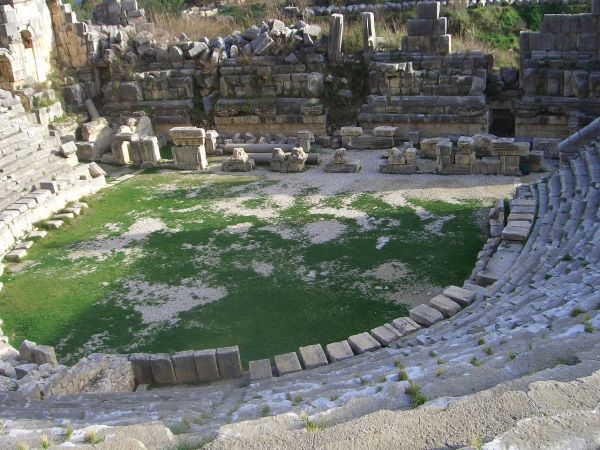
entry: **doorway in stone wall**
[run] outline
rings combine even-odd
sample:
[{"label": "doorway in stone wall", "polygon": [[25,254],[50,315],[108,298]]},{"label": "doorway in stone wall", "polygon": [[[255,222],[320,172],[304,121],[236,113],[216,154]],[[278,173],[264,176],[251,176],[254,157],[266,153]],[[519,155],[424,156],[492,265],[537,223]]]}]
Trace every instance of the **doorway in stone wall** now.
[{"label": "doorway in stone wall", "polygon": [[515,131],[515,117],[513,112],[509,109],[492,109],[491,112],[490,133],[500,137],[514,137]]}]

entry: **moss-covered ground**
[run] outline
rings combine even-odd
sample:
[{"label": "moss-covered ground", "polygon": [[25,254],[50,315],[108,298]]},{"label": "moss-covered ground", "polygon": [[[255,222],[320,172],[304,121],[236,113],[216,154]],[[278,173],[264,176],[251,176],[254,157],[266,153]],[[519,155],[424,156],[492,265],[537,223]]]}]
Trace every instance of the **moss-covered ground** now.
[{"label": "moss-covered ground", "polygon": [[476,202],[438,202],[410,200],[404,207],[392,206],[376,193],[340,193],[318,196],[319,187],[308,187],[285,201],[264,192],[275,192],[286,183],[254,176],[222,176],[149,172],[105,190],[88,200],[91,209],[32,247],[25,263],[15,272],[7,271],[1,279],[6,285],[0,297],[0,316],[4,321],[4,331],[15,345],[25,338],[56,346],[62,362],[72,363],[83,354],[99,351],[120,352],[163,352],[239,345],[244,362],[294,350],[301,345],[332,342],[374,327],[408,313],[402,298],[461,281],[469,274],[487,233],[479,221],[481,205]]}]

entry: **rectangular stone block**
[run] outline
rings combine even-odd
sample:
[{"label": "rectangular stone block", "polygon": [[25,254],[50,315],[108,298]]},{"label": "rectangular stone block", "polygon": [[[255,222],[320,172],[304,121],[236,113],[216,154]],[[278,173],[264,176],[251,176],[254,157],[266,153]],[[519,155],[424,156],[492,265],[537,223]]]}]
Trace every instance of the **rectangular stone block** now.
[{"label": "rectangular stone block", "polygon": [[346,127],[341,127],[340,132],[341,136],[359,136],[363,134],[363,132],[362,127],[348,126],[344,126]]},{"label": "rectangular stone block", "polygon": [[417,2],[417,19],[438,19],[440,12],[440,3],[438,2],[424,1],[426,2]]},{"label": "rectangular stone block", "polygon": [[153,384],[154,380],[152,374],[152,369],[150,359],[151,355],[142,353],[135,353],[128,356],[131,363],[134,374],[134,379],[136,384]]},{"label": "rectangular stone block", "polygon": [[299,350],[300,358],[305,369],[310,369],[329,364],[328,363],[327,358],[324,351],[320,344],[315,344],[310,346],[300,347]]},{"label": "rectangular stone block", "polygon": [[242,371],[240,355],[238,346],[230,346],[232,347],[218,348],[216,354],[220,376],[225,379],[237,378],[242,376]]},{"label": "rectangular stone block", "polygon": [[391,323],[393,327],[397,329],[401,336],[404,336],[419,330],[421,326],[413,320],[407,317],[403,317],[395,319]]},{"label": "rectangular stone block", "polygon": [[151,365],[152,371],[152,376],[156,384],[176,384],[176,379],[170,354],[153,354],[150,358]]},{"label": "rectangular stone block", "polygon": [[261,359],[263,360],[250,361],[249,365],[250,379],[255,380],[271,378],[273,377],[272,367],[269,359]]},{"label": "rectangular stone block", "polygon": [[452,316],[461,310],[461,306],[449,298],[442,294],[434,297],[430,300],[429,305],[434,308],[441,312],[446,318]]},{"label": "rectangular stone block", "polygon": [[213,381],[221,379],[217,363],[216,350],[214,349],[209,349],[205,350],[194,351],[194,363],[198,381],[201,382]]},{"label": "rectangular stone block", "polygon": [[355,355],[354,354],[348,342],[346,340],[332,343],[326,345],[325,350],[326,354],[328,358],[331,363],[349,358]]},{"label": "rectangular stone block", "polygon": [[177,383],[183,384],[186,383],[195,383],[197,379],[194,360],[194,351],[175,352],[171,357],[172,361]]},{"label": "rectangular stone block", "polygon": [[421,325],[427,327],[432,325],[444,319],[442,313],[432,307],[425,304],[422,304],[413,308],[409,312],[409,317]]},{"label": "rectangular stone block", "polygon": [[388,346],[392,342],[400,338],[401,334],[390,324],[385,324],[371,330],[370,333],[382,346]]},{"label": "rectangular stone block", "polygon": [[457,286],[451,285],[444,290],[442,294],[464,307],[470,305],[476,298],[476,293],[470,290],[462,288]]},{"label": "rectangular stone block", "polygon": [[184,170],[202,170],[208,168],[208,163],[206,157],[205,147],[203,146],[176,146],[172,147],[172,152],[174,163],[176,168]]},{"label": "rectangular stone block", "polygon": [[381,344],[373,337],[367,332],[363,332],[349,337],[348,342],[354,353],[358,355],[368,352],[375,351],[381,348]]},{"label": "rectangular stone block", "polygon": [[280,377],[286,374],[302,371],[302,368],[300,362],[296,353],[294,352],[274,356],[277,371]]}]

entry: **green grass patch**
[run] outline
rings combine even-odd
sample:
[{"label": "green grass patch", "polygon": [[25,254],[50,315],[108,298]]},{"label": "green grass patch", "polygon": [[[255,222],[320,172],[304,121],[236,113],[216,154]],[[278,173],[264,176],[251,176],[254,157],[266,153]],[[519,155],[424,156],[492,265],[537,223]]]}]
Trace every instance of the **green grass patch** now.
[{"label": "green grass patch", "polygon": [[[252,176],[222,176],[151,172],[106,189],[89,200],[90,210],[32,247],[27,258],[32,263],[17,273],[4,272],[5,289],[0,296],[0,313],[6,333],[17,347],[23,338],[55,346],[61,362],[70,363],[91,352],[165,352],[239,345],[244,362],[295,350],[301,345],[334,342],[407,314],[407,306],[401,302],[402,294],[420,285],[441,286],[461,283],[470,272],[478,252],[487,236],[479,221],[481,204],[471,203],[413,202],[428,213],[420,217],[413,207],[392,207],[374,194],[326,196],[320,208],[352,208],[367,215],[367,226],[362,228],[356,220],[312,211],[307,196],[318,192],[310,186],[272,217],[262,217],[244,211],[276,210],[275,203],[261,191],[279,183]],[[97,242],[113,245],[143,219],[159,220],[165,227],[139,240],[132,240],[123,248],[103,253],[101,259],[76,253]],[[306,237],[305,227],[321,220],[335,220],[345,227],[344,232],[335,239],[313,245]],[[399,261],[409,270],[401,276],[381,279],[371,273],[391,261]],[[280,227],[295,235],[292,240],[263,227]],[[216,301],[204,302],[205,289],[221,292]],[[245,233],[231,233],[226,230],[244,223],[251,225]],[[228,213],[228,202],[238,199],[239,213]],[[382,248],[376,248],[382,235],[390,239]]]}]

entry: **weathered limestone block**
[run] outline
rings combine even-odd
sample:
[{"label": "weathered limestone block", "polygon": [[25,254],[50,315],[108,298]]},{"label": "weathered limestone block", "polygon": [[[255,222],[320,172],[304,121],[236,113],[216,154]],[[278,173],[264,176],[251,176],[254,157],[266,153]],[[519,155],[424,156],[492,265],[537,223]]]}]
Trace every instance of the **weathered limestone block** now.
[{"label": "weathered limestone block", "polygon": [[301,147],[294,147],[290,153],[284,153],[281,148],[275,148],[272,153],[270,163],[270,170],[275,172],[294,173],[303,172],[308,156]]},{"label": "weathered limestone block", "polygon": [[390,324],[385,324],[371,330],[370,333],[382,346],[388,346],[392,342],[400,338],[401,334]]},{"label": "weathered limestone block", "polygon": [[190,383],[194,383],[197,381],[197,377],[194,360],[194,351],[184,351],[175,353],[171,357],[176,379],[178,384]]},{"label": "weathered limestone block", "polygon": [[355,355],[354,354],[347,340],[331,343],[326,345],[325,350],[326,354],[328,358],[331,363],[349,358]]},{"label": "weathered limestone block", "polygon": [[134,379],[137,384],[153,384],[154,380],[152,374],[152,368],[150,360],[151,355],[142,353],[137,353],[129,355],[129,361],[131,362],[134,374]]},{"label": "weathered limestone block", "polygon": [[413,332],[417,331],[422,327],[418,323],[411,319],[407,317],[402,317],[393,320],[391,324],[399,332],[402,337]]},{"label": "weathered limestone block", "polygon": [[476,293],[470,290],[462,288],[457,286],[451,285],[443,291],[443,295],[449,298],[463,307],[470,305],[476,298]]},{"label": "weathered limestone block", "polygon": [[501,235],[504,240],[523,242],[527,240],[531,229],[531,223],[526,221],[510,221],[507,225],[502,231]]},{"label": "weathered limestone block", "polygon": [[327,358],[324,351],[320,344],[311,345],[299,348],[300,359],[305,369],[310,369],[329,364],[328,363]]},{"label": "weathered limestone block", "polygon": [[48,346],[44,345],[35,345],[31,350],[31,355],[34,363],[40,365],[45,364],[49,364],[53,367],[57,366],[58,364],[55,352],[53,347]]},{"label": "weathered limestone block", "polygon": [[358,355],[368,352],[375,351],[381,348],[381,344],[373,337],[367,332],[364,332],[359,334],[348,337],[348,342],[354,353]]},{"label": "weathered limestone block", "polygon": [[233,149],[233,153],[231,157],[225,159],[222,163],[221,169],[225,172],[248,172],[253,170],[255,166],[255,163],[253,159],[250,159],[244,149],[237,147]]},{"label": "weathered limestone block", "polygon": [[[109,150],[113,139],[113,132],[105,118],[101,117],[81,125],[82,140],[92,144],[93,159],[97,159],[101,158],[102,154]],[[78,154],[78,157],[82,160],[90,160],[83,157]]]},{"label": "weathered limestone block", "polygon": [[309,154],[311,147],[311,143],[314,139],[314,134],[312,131],[308,130],[301,130],[297,132],[298,140],[298,145],[303,149],[305,153]]},{"label": "weathered limestone block", "polygon": [[420,147],[419,156],[422,158],[432,159],[436,159],[436,148],[438,143],[442,142],[446,144],[451,146],[451,141],[446,138],[442,138],[436,137],[438,138],[428,138],[420,140]]},{"label": "weathered limestone block", "polygon": [[378,167],[381,173],[406,174],[417,172],[416,157],[417,150],[413,148],[401,149],[395,147],[390,150],[388,159]]},{"label": "weathered limestone block", "polygon": [[209,349],[205,350],[194,351],[194,361],[198,382],[213,381],[221,378],[218,367],[216,353],[216,349]]},{"label": "weathered limestone block", "polygon": [[429,305],[434,308],[441,312],[446,318],[450,317],[459,312],[461,308],[459,304],[453,301],[447,297],[443,295],[438,295],[429,300]]},{"label": "weathered limestone block", "polygon": [[238,346],[231,346],[217,349],[216,354],[220,376],[225,379],[238,378],[242,376],[242,371],[240,355]]},{"label": "weathered limestone block", "polygon": [[143,136],[141,137],[133,136],[130,147],[130,156],[133,162],[140,164],[145,167],[154,167],[160,159],[160,149],[158,143],[158,138],[154,136]]},{"label": "weathered limestone block", "polygon": [[335,152],[332,158],[328,164],[324,168],[325,172],[336,173],[356,173],[360,171],[360,161],[356,160],[352,161],[348,159],[347,150],[344,148],[338,148]]},{"label": "weathered limestone block", "polygon": [[150,360],[152,371],[152,377],[154,381],[158,384],[176,384],[177,381],[175,375],[171,358],[170,354],[153,354],[150,356]]},{"label": "weathered limestone block", "polygon": [[409,312],[409,317],[416,322],[423,326],[427,327],[432,325],[440,321],[444,318],[441,312],[425,304],[421,304],[413,308]]},{"label": "weathered limestone block", "polygon": [[19,348],[19,351],[20,359],[32,363],[34,362],[33,355],[33,350],[37,345],[34,341],[24,340],[21,344]]},{"label": "weathered limestone block", "polygon": [[475,143],[473,138],[466,136],[462,136],[458,139],[457,143],[457,147],[458,151],[461,155],[466,155],[470,156],[473,152]]},{"label": "weathered limestone block", "polygon": [[278,355],[274,357],[277,370],[279,377],[287,374],[301,371],[302,369],[300,362],[296,353],[294,352]]},{"label": "weathered limestone block", "polygon": [[417,2],[417,19],[423,19],[436,20],[439,18],[440,10],[440,3],[436,1],[427,1],[423,2]]},{"label": "weathered limestone block", "polygon": [[269,359],[261,359],[263,360],[250,361],[249,366],[250,378],[252,381],[255,380],[271,378],[273,377],[273,373],[271,363]]},{"label": "weathered limestone block", "polygon": [[172,147],[172,153],[175,167],[184,170],[203,170],[207,168],[208,164],[206,156],[205,147],[201,146],[185,145],[187,146],[176,146]]},{"label": "weathered limestone block", "polygon": [[217,141],[218,135],[217,131],[213,130],[208,130],[206,131],[205,142],[205,146],[206,154],[209,155],[213,155],[217,153]]},{"label": "weathered limestone block", "polygon": [[172,140],[175,146],[205,146],[206,131],[202,128],[192,127],[175,127],[170,129],[169,133]]}]

